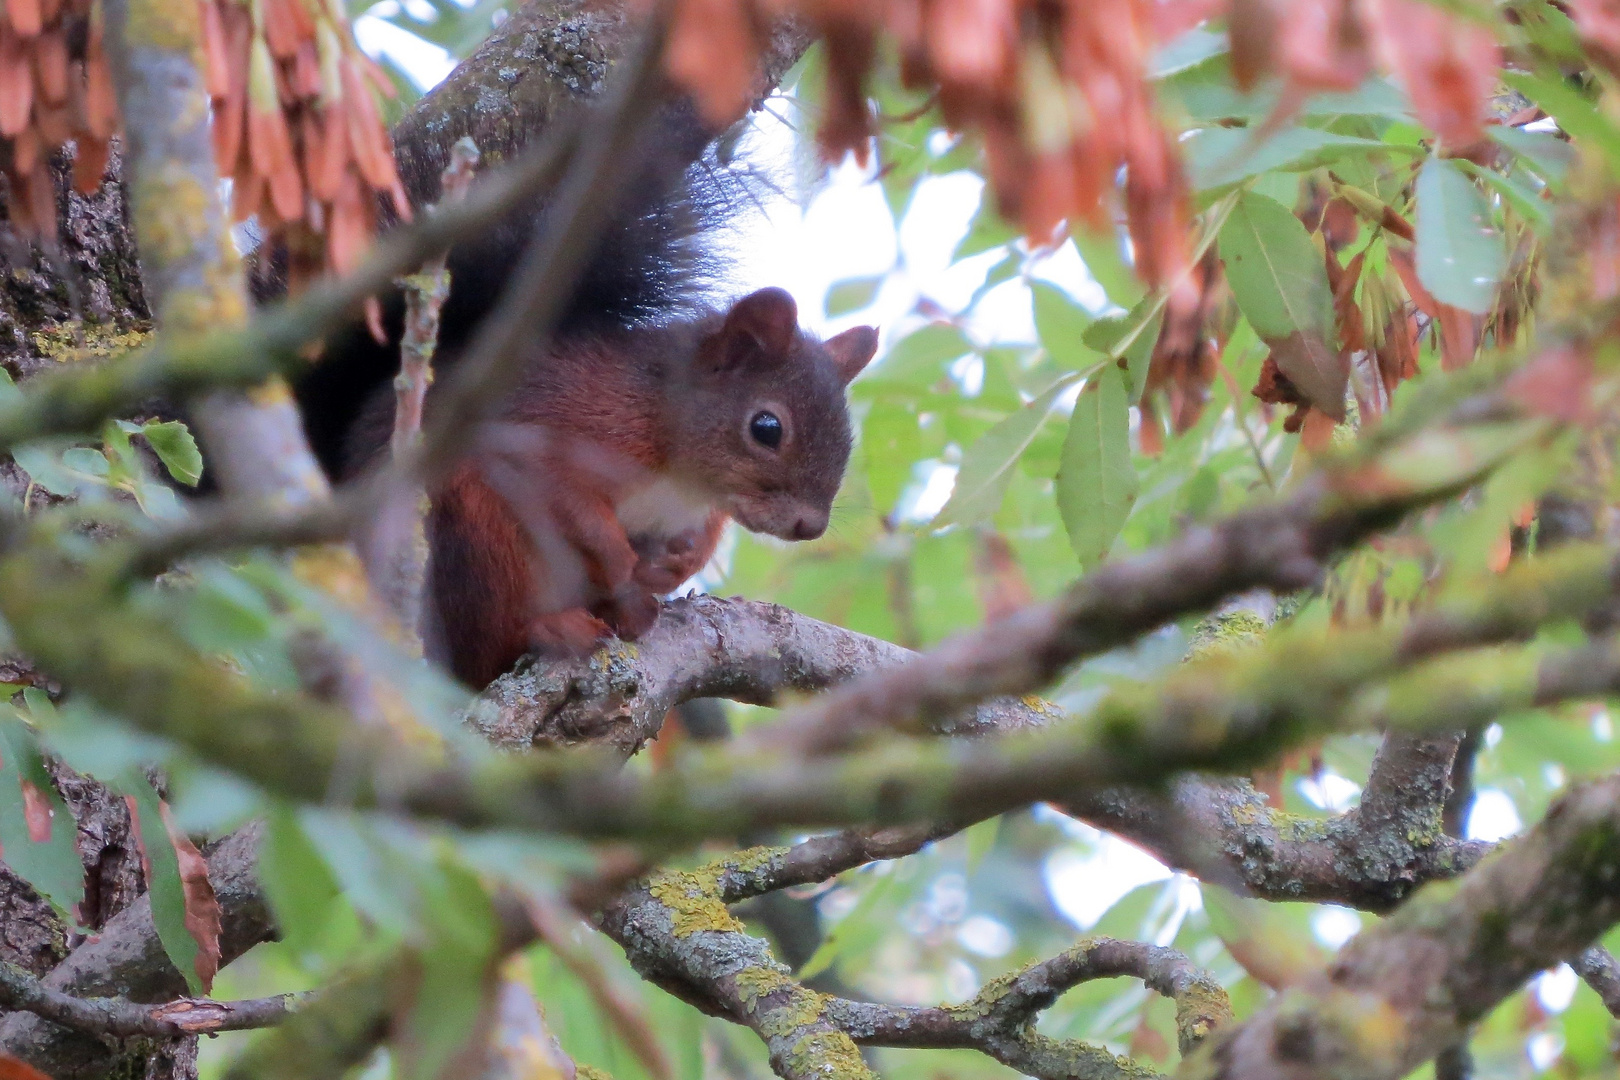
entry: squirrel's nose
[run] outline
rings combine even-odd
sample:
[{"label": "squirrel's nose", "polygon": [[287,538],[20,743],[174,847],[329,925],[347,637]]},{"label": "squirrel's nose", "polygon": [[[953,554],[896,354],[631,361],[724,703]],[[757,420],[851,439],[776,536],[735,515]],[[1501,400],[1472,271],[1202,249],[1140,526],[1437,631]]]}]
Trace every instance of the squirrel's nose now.
[{"label": "squirrel's nose", "polygon": [[801,513],[796,520],[793,529],[793,539],[798,540],[809,540],[817,538],[825,531],[827,524],[827,515],[812,513]]}]

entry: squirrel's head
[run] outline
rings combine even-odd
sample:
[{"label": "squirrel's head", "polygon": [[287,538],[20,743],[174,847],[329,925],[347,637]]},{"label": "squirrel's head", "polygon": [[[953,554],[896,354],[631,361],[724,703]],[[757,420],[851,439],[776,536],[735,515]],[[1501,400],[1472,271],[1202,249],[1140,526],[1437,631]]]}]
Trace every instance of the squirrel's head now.
[{"label": "squirrel's head", "polygon": [[811,540],[823,534],[850,455],[852,436],[844,390],[877,350],[877,331],[857,326],[822,343],[799,329],[795,301],[782,289],[766,287],[738,301],[698,343],[690,375],[691,393],[679,396],[685,415],[672,417],[679,458],[709,490],[719,493],[721,506],[747,529],[791,540]]}]

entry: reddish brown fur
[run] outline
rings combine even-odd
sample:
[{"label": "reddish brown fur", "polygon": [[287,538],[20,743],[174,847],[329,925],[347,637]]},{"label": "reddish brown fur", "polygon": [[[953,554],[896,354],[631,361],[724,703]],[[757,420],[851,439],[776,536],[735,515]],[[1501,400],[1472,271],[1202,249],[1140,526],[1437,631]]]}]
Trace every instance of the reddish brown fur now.
[{"label": "reddish brown fur", "polygon": [[[875,350],[875,332],[863,327],[821,345],[798,330],[792,300],[779,290],[762,290],[728,312],[692,323],[565,343],[535,362],[506,408],[480,432],[479,451],[436,493],[430,519],[429,652],[470,685],[485,686],[531,649],[554,654],[582,654],[611,634],[633,639],[652,626],[661,594],[671,592],[709,562],[728,520],[794,540],[821,534],[848,457],[851,439],[842,389]],[[762,408],[781,415],[782,443],[774,450],[750,440],[748,424]]]}]

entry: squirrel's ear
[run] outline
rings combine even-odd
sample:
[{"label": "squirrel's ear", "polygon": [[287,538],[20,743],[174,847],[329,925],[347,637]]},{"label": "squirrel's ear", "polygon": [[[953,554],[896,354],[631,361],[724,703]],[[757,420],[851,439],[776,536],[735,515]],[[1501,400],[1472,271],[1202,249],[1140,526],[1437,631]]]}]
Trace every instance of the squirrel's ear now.
[{"label": "squirrel's ear", "polygon": [[825,342],[824,346],[832,357],[844,383],[849,384],[871,360],[875,354],[878,343],[878,331],[870,326],[858,326],[837,335]]},{"label": "squirrel's ear", "polygon": [[729,342],[746,341],[768,357],[782,357],[791,350],[798,328],[796,303],[790,294],[781,288],[769,287],[757,291],[736,302],[726,317],[722,333]]}]

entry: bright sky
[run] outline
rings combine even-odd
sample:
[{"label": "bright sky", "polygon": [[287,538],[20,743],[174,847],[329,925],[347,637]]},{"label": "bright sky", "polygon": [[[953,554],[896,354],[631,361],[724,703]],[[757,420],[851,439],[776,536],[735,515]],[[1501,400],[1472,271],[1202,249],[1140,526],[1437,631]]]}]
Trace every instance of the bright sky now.
[{"label": "bright sky", "polygon": [[[804,325],[824,336],[864,322],[880,327],[885,344],[915,328],[920,298],[959,314],[1000,255],[993,251],[952,266],[950,255],[965,233],[981,198],[983,182],[972,174],[960,173],[923,180],[897,229],[878,185],[851,160],[832,170],[828,180],[802,206],[787,194],[767,205],[765,215],[747,228],[736,247],[733,277],[741,290],[778,284],[795,295]],[[1052,812],[1074,843],[1048,857],[1044,875],[1054,903],[1078,928],[1087,929],[1116,901],[1140,885],[1173,878],[1171,871],[1135,846]],[[454,66],[448,53],[370,14],[355,20],[356,37],[370,55],[391,57],[425,90],[440,81]],[[967,322],[967,332],[980,343],[1035,341],[1028,283],[1014,277],[984,296]],[[1093,310],[1102,310],[1107,300],[1070,243],[1037,267],[1035,277],[1050,281]],[[1523,825],[1510,795],[1488,787],[1479,792],[1466,829],[1470,838],[1496,840],[1519,832]],[[889,273],[870,307],[830,320],[823,314],[827,290],[838,281]],[[1361,789],[1351,780],[1330,774],[1301,784],[1300,795],[1322,809],[1341,810],[1353,804]],[[790,162],[795,137],[783,122],[761,113],[753,152],[761,162]],[[1336,948],[1356,932],[1362,921],[1353,911],[1325,907],[1312,925],[1322,943]],[[924,520],[948,498],[954,470],[940,469],[913,509]],[[1543,978],[1539,991],[1548,1007],[1567,1007],[1573,976],[1566,967]],[[433,9],[423,0],[382,0],[372,12],[392,15],[401,3],[412,16],[430,19]],[[1174,925],[1200,902],[1195,883],[1179,878]],[[996,928],[969,920],[963,931],[993,954]]]}]

